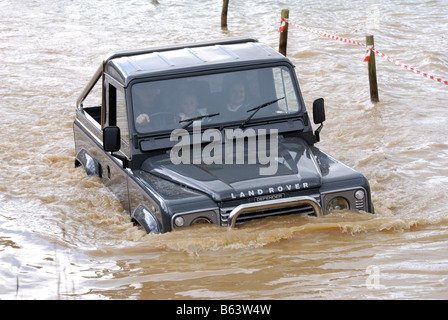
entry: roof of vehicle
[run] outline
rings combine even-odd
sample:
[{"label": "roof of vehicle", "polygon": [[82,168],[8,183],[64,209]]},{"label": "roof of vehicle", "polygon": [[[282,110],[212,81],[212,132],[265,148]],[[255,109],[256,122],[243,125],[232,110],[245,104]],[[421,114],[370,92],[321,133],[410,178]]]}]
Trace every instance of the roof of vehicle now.
[{"label": "roof of vehicle", "polygon": [[251,38],[228,38],[223,40],[154,48],[144,50],[132,51],[117,53],[109,57],[104,63],[106,73],[111,75],[126,87],[132,79],[146,77],[158,74],[164,74],[177,71],[180,69],[191,68],[206,69],[212,67],[235,65],[242,65],[272,61],[287,60],[284,56],[267,45],[259,42],[255,39]]}]

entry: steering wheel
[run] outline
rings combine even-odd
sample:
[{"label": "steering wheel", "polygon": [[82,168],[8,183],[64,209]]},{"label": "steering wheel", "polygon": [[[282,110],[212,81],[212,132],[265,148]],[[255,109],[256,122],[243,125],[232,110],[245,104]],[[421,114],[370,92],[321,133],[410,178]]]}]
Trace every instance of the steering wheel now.
[{"label": "steering wheel", "polygon": [[136,124],[138,131],[143,132],[147,132],[160,130],[165,128],[170,125],[174,125],[175,123],[175,116],[173,113],[169,112],[155,112],[157,113],[153,113],[149,114],[150,122],[141,124]]}]

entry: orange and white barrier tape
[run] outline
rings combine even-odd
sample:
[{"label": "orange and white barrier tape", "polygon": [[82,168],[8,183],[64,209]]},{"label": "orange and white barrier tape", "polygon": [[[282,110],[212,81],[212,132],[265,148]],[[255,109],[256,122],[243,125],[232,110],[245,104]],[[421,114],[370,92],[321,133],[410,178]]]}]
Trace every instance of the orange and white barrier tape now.
[{"label": "orange and white barrier tape", "polygon": [[404,68],[405,69],[421,75],[427,78],[438,82],[443,84],[448,85],[448,81],[421,71],[408,65],[404,64],[399,61],[388,56],[376,50],[375,50],[373,46],[368,46],[364,43],[329,34],[324,32],[306,27],[292,22],[287,19],[282,18],[282,23],[279,29],[279,32],[283,32],[285,27],[285,23],[288,23],[300,29],[325,37],[347,43],[367,47],[367,53],[364,62],[369,61],[370,57],[370,52],[373,52],[378,55],[395,64]]},{"label": "orange and white barrier tape", "polygon": [[365,58],[363,62],[368,62],[370,60],[371,52],[374,48],[374,46],[373,45],[369,45],[368,47],[367,45],[367,50]]}]

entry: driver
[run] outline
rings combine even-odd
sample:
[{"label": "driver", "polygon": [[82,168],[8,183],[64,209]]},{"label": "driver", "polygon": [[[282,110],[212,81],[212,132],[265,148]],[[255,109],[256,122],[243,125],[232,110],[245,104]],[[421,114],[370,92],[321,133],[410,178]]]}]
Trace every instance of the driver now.
[{"label": "driver", "polygon": [[133,104],[135,120],[135,125],[138,131],[145,132],[166,129],[174,124],[176,120],[175,114],[165,109],[165,104],[160,101],[160,89],[152,85],[144,84],[137,84],[133,86]]},{"label": "driver", "polygon": [[138,84],[133,86],[133,95],[134,103],[133,101],[134,111],[135,116],[136,114],[135,122],[137,126],[142,126],[146,125],[150,123],[150,119],[149,114],[156,112],[156,99],[160,92],[160,90],[151,86],[144,85],[140,84],[139,86]]}]

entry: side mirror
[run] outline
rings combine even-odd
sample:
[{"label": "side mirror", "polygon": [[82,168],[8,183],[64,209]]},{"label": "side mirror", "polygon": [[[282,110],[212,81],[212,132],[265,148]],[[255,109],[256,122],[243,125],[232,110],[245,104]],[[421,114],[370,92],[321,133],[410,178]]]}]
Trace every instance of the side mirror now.
[{"label": "side mirror", "polygon": [[116,126],[108,126],[103,129],[103,149],[108,152],[116,152],[120,150],[121,146],[120,128]]},{"label": "side mirror", "polygon": [[316,99],[313,103],[313,120],[315,124],[322,124],[325,120],[325,116],[324,99],[322,98],[318,98],[320,99]]},{"label": "side mirror", "polygon": [[323,123],[325,119],[324,99],[320,98],[316,99],[313,103],[313,120],[315,124],[320,124],[319,128],[315,130],[314,139],[315,143],[320,141],[320,133],[323,127]]}]

